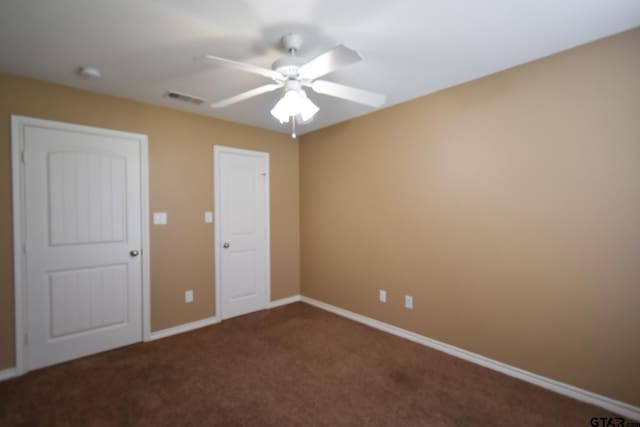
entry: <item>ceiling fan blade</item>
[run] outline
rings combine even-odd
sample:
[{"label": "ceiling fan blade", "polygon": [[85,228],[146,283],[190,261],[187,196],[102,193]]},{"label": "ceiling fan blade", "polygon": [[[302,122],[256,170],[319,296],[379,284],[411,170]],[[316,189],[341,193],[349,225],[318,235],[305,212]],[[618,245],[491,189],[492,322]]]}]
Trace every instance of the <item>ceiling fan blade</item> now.
[{"label": "ceiling fan blade", "polygon": [[285,84],[279,83],[274,83],[261,86],[234,96],[217,102],[212,103],[209,105],[213,108],[222,108],[256,96],[279,89]]},{"label": "ceiling fan blade", "polygon": [[299,75],[304,79],[312,80],[321,77],[338,69],[359,61],[363,59],[361,55],[358,52],[343,45],[339,45],[334,48],[316,57],[300,67],[299,70]]},{"label": "ceiling fan blade", "polygon": [[260,75],[278,81],[283,81],[287,78],[280,73],[280,72],[251,64],[239,62],[211,55],[205,55],[200,59],[215,63],[247,72]]},{"label": "ceiling fan blade", "polygon": [[386,101],[386,96],[382,94],[377,93],[351,87],[329,81],[317,80],[310,84],[313,91],[317,93],[332,96],[377,108],[383,105]]}]

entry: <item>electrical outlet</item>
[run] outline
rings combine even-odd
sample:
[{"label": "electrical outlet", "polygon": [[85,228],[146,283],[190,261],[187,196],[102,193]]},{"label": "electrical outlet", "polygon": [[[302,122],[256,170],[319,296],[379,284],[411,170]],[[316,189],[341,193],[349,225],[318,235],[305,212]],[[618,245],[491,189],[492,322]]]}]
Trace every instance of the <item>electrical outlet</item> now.
[{"label": "electrical outlet", "polygon": [[192,303],[194,299],[193,292],[193,290],[188,290],[186,291],[185,292],[185,303]]},{"label": "electrical outlet", "polygon": [[409,309],[413,309],[413,297],[410,295],[405,295],[405,308]]},{"label": "electrical outlet", "polygon": [[379,301],[385,303],[386,303],[387,299],[387,294],[386,290],[380,290],[379,293]]}]

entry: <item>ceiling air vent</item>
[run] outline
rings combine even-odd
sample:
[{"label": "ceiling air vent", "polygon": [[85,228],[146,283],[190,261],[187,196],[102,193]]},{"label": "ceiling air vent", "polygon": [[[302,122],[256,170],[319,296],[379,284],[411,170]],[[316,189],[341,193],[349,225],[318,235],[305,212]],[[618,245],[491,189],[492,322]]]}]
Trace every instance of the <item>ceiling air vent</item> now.
[{"label": "ceiling air vent", "polygon": [[166,97],[174,100],[178,100],[184,102],[191,103],[189,104],[199,105],[205,102],[205,99],[200,98],[190,95],[174,91],[170,91],[166,93]]}]

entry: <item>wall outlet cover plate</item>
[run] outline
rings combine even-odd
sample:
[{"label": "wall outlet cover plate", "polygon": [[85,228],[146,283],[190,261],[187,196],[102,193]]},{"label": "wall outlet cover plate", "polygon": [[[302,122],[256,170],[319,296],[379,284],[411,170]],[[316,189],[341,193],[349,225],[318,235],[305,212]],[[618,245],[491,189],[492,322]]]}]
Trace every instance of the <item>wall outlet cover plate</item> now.
[{"label": "wall outlet cover plate", "polygon": [[413,300],[412,296],[408,295],[405,295],[405,308],[409,309],[413,309]]},{"label": "wall outlet cover plate", "polygon": [[386,290],[380,290],[379,293],[379,298],[380,302],[381,302],[385,303],[387,300],[387,294]]}]

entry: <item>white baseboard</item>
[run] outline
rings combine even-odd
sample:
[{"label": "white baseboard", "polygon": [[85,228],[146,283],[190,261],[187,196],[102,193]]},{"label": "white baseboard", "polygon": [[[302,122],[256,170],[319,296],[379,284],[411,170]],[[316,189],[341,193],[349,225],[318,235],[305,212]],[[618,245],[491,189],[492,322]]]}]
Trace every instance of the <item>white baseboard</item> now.
[{"label": "white baseboard", "polygon": [[17,376],[17,369],[14,367],[10,368],[9,368],[2,370],[0,370],[0,381],[3,381]]},{"label": "white baseboard", "polygon": [[148,341],[151,341],[190,331],[207,326],[214,324],[219,323],[219,320],[217,316],[211,317],[188,323],[168,328],[162,330],[151,332],[150,336]]},{"label": "white baseboard", "polygon": [[619,401],[561,382],[530,372],[436,340],[421,335],[347,310],[308,297],[302,296],[301,301],[316,307],[394,335],[443,352],[448,354],[516,378],[569,397],[594,405],[635,420],[640,422],[640,407],[635,406]]},{"label": "white baseboard", "polygon": [[269,303],[268,308],[270,309],[289,304],[301,301],[301,296],[299,295],[296,295],[288,297],[272,301]]},{"label": "white baseboard", "polygon": [[[220,322],[219,318],[216,316],[211,317],[173,327],[168,328],[150,333],[149,339],[145,341],[151,341],[190,331],[196,329],[215,324]],[[270,309],[284,305],[300,301],[302,297],[299,295],[292,296],[272,301],[268,304],[267,309]]]}]

